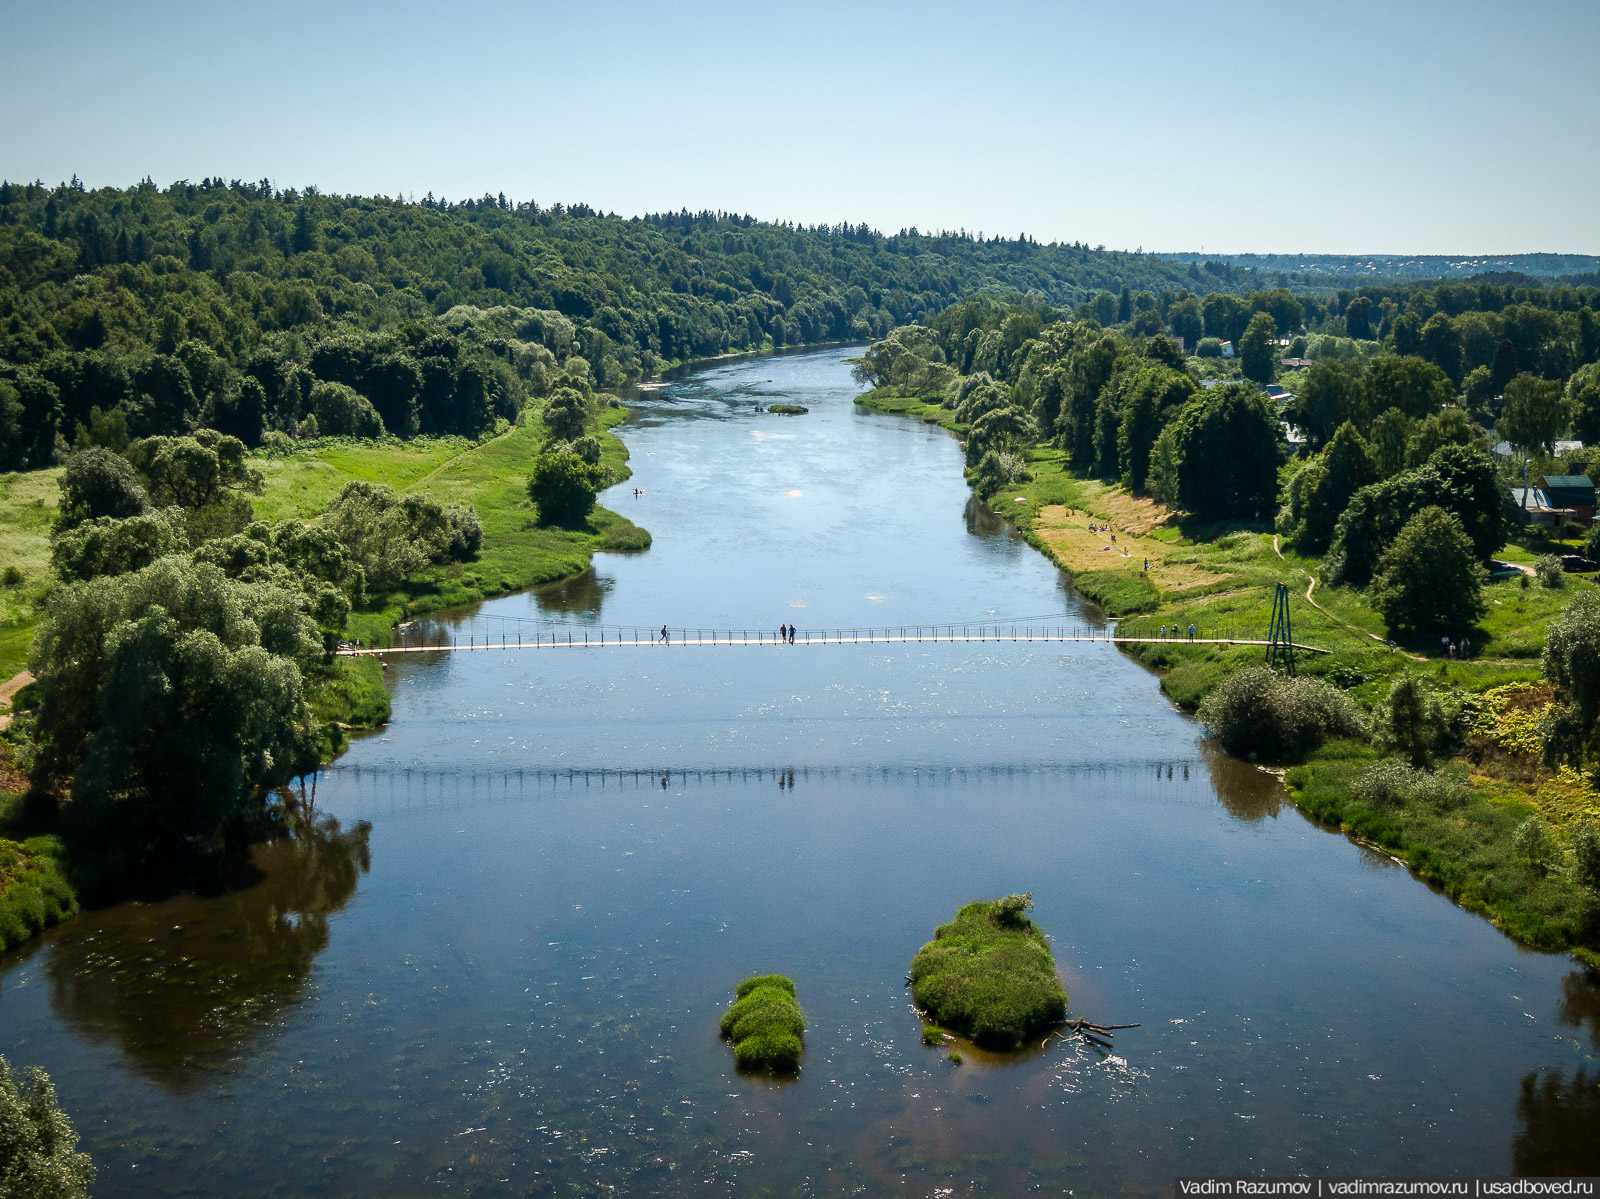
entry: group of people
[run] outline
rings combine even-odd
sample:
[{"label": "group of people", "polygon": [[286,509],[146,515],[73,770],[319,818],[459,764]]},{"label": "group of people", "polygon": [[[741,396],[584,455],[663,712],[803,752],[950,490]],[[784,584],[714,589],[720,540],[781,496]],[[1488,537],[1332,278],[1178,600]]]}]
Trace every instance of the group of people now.
[{"label": "group of people", "polygon": [[1441,644],[1448,659],[1465,659],[1469,655],[1471,647],[1470,639],[1464,636],[1457,643],[1447,636],[1441,636]]},{"label": "group of people", "polygon": [[[778,640],[791,644],[795,643],[796,633],[796,627],[781,623],[778,633]],[[670,633],[668,627],[664,624],[661,629],[658,639],[660,643],[670,644]]]},{"label": "group of people", "polygon": [[[1196,626],[1191,622],[1188,627],[1187,631],[1188,635],[1188,640],[1193,641],[1196,635]],[[1168,625],[1162,624],[1160,631],[1160,638],[1169,638]],[[1177,637],[1181,631],[1178,625],[1172,624],[1170,636]]]}]

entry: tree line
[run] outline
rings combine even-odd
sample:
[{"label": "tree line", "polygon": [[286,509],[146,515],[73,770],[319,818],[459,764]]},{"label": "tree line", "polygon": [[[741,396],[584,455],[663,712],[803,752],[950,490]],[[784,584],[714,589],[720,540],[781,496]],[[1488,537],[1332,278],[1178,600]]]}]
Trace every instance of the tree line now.
[{"label": "tree line", "polygon": [[255,446],[267,435],[482,433],[546,390],[562,370],[608,388],[675,361],[772,346],[879,337],[969,294],[999,289],[1070,305],[1107,286],[1203,293],[1228,284],[1236,271],[1068,244],[905,231],[889,236],[855,225],[802,227],[722,213],[671,213],[628,219],[573,206],[512,203],[502,196],[451,202],[429,196],[420,202],[274,188],[270,183],[210,180],[159,188],[149,181],[122,190],[0,182],[0,469],[34,469],[63,459],[98,412],[121,417],[134,436],[181,435],[208,426]]}]

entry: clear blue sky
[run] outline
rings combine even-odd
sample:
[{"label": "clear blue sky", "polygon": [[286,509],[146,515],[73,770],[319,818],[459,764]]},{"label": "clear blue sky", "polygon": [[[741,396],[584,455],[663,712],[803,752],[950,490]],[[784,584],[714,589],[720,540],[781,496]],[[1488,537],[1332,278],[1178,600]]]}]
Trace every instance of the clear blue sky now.
[{"label": "clear blue sky", "polygon": [[11,3],[0,10],[0,177],[56,182],[77,172],[89,186],[222,175],[342,192],[579,200],[625,214],[685,207],[731,209],[769,219],[977,230],[1157,250],[1455,253],[1554,251],[1600,253],[1600,4],[1593,0],[1495,2],[1181,3],[695,5],[606,3]]}]

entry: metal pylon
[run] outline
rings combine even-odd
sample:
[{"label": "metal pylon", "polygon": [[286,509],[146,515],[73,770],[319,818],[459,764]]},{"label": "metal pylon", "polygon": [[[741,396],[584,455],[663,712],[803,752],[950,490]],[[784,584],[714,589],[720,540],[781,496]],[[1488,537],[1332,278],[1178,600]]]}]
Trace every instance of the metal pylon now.
[{"label": "metal pylon", "polygon": [[1276,586],[1273,612],[1269,634],[1270,645],[1266,654],[1269,667],[1283,667],[1290,676],[1295,674],[1294,646],[1289,608],[1289,591],[1286,584],[1280,582]]}]

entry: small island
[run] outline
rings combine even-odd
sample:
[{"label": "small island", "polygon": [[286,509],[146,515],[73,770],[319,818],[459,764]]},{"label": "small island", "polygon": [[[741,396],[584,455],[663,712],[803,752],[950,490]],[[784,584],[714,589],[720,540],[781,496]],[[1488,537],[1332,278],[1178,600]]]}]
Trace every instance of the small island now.
[{"label": "small island", "polygon": [[747,977],[736,987],[735,1000],[720,1021],[719,1032],[732,1043],[737,1067],[744,1071],[766,1071],[777,1074],[794,1073],[798,1068],[805,1029],[804,1015],[797,1001],[795,984],[788,978],[776,974]]},{"label": "small island", "polygon": [[809,409],[803,406],[792,404],[780,403],[771,405],[766,409],[770,412],[787,415],[802,415],[808,413]]},{"label": "small island", "polygon": [[1027,914],[1033,907],[1031,891],[991,901],[977,900],[960,907],[953,921],[937,928],[934,939],[923,946],[912,962],[910,976],[915,1004],[942,1027],[966,1037],[981,1047],[1004,1050],[1019,1048],[1027,1038],[1065,1019],[1068,997],[1056,973],[1055,962],[1044,935]]}]

